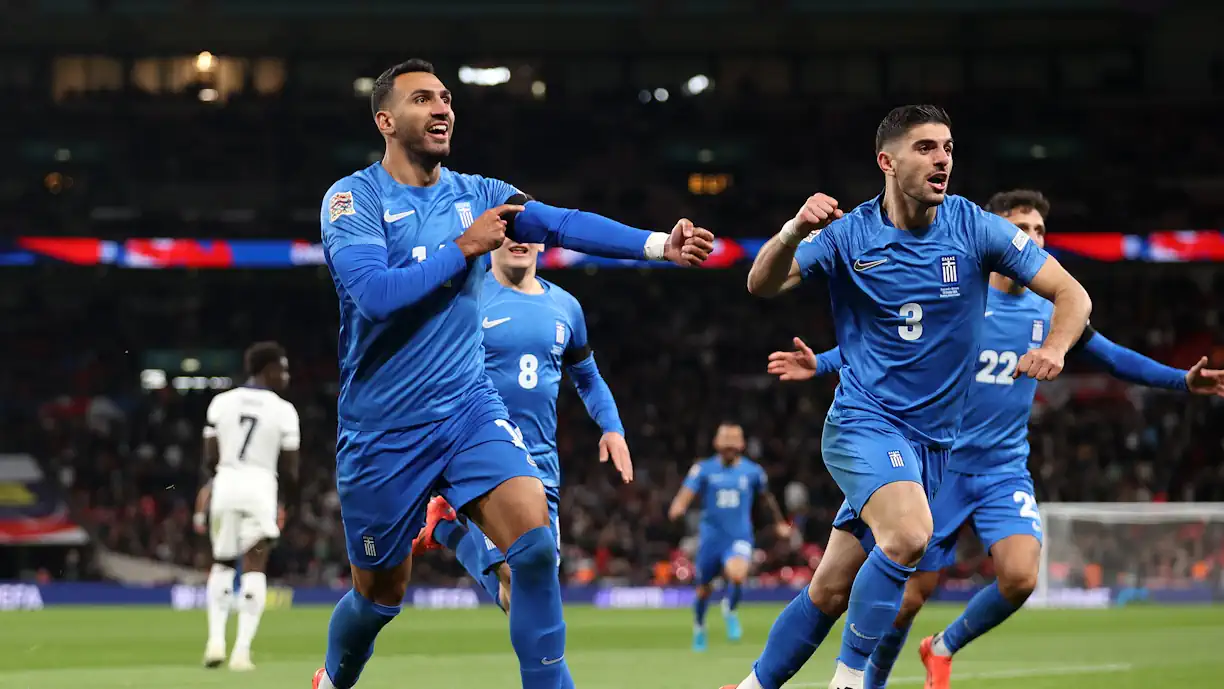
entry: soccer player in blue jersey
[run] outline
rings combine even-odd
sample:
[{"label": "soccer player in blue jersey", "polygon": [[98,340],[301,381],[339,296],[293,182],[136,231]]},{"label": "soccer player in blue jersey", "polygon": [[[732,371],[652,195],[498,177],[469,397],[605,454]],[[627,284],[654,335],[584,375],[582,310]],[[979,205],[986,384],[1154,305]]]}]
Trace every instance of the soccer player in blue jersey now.
[{"label": "soccer player in blue jersey", "polygon": [[353,584],[331,615],[325,664],[314,676],[315,689],[346,689],[356,683],[381,629],[399,613],[411,569],[410,545],[423,524],[427,501],[435,491],[476,523],[507,556],[514,602],[508,621],[524,689],[573,686],[564,657],[565,635],[553,533],[545,490],[533,461],[484,368],[479,302],[490,253],[508,237],[520,242],[554,244],[586,253],[696,265],[712,250],[712,234],[681,220],[668,235],[635,229],[593,214],[557,208],[535,201],[503,181],[453,172],[440,164],[448,155],[455,118],[450,93],[425,61],[413,60],[392,67],[377,78],[371,96],[373,119],[386,144],[383,160],[338,181],[326,192],[321,211],[323,251],[340,301],[340,390],[338,402],[337,481]]},{"label": "soccer player in blue jersey", "polygon": [[758,496],[769,510],[779,537],[787,537],[790,528],[775,498],[769,489],[767,476],[760,466],[743,455],[745,448],[744,432],[739,424],[723,423],[717,429],[713,443],[715,455],[693,465],[669,508],[669,518],[674,521],[682,518],[696,497],[700,499],[702,512],[696,559],[693,649],[700,652],[707,648],[705,617],[714,579],[722,575],[728,585],[722,609],[729,641],[739,641],[743,634],[736,611],[750,569],[754,543],[752,509]]},{"label": "soccer player in blue jersey", "polygon": [[[995,272],[991,277],[984,324],[964,418],[941,489],[931,505],[935,528],[931,544],[908,585],[897,620],[872,653],[866,684],[875,689],[883,688],[916,614],[938,585],[940,570],[954,562],[957,536],[963,524],[970,523],[995,563],[997,581],[974,595],[962,615],[941,633],[923,640],[918,651],[927,669],[927,689],[949,689],[953,653],[1000,624],[1022,606],[1037,584],[1043,530],[1028,464],[1028,423],[1038,381],[1014,376],[1018,360],[1028,350],[1040,346],[1049,331],[1052,305],[1007,276]],[[1071,352],[1126,382],[1202,395],[1224,396],[1224,371],[1206,369],[1206,356],[1188,370],[1168,367],[1114,343],[1088,326]],[[1039,191],[1017,190],[994,194],[986,208],[1015,224],[1039,246],[1044,246],[1049,203]],[[843,365],[839,347],[816,355],[797,337],[794,351],[771,353],[767,370],[785,380],[801,380],[838,370]],[[864,553],[871,547],[870,533],[862,533]]]},{"label": "soccer player in blue jersey", "polygon": [[[491,254],[492,264],[482,295],[485,367],[540,472],[548,500],[551,523],[560,548],[558,509],[561,473],[556,441],[557,415],[556,405],[563,371],[568,374],[592,419],[600,426],[599,461],[612,461],[625,483],[632,481],[633,466],[617,407],[609,386],[600,374],[588,340],[585,318],[580,303],[560,286],[536,276],[538,256],[544,245],[508,241]],[[511,577],[504,555],[476,524],[459,522],[444,498],[438,496],[429,505],[427,524],[418,537],[417,552],[441,545],[453,550],[461,564],[503,610],[509,610]]]},{"label": "soccer player in blue jersey", "polygon": [[[876,132],[876,162],[886,178],[883,194],[843,215],[836,200],[820,193],[810,198],[796,216],[763,246],[750,271],[748,286],[751,293],[771,297],[819,274],[827,277],[835,328],[845,366],[822,433],[822,459],[850,503],[849,519],[831,534],[828,547],[807,591],[800,593],[776,620],[762,654],[739,689],[778,689],[805,663],[844,609],[848,615],[831,689],[861,689],[868,659],[895,619],[906,582],[923,555],[933,530],[929,501],[938,486],[961,420],[985,308],[988,274],[999,271],[1055,302],[1050,331],[1042,346],[1028,351],[1017,363],[1016,371],[1041,380],[1059,375],[1065,354],[1084,329],[1092,303],[1081,285],[1022,231],[965,199],[946,194],[953,161],[951,122],[943,109],[927,105],[897,107],[885,117]],[[849,531],[860,521],[874,533],[876,543],[863,563],[861,546]]]}]

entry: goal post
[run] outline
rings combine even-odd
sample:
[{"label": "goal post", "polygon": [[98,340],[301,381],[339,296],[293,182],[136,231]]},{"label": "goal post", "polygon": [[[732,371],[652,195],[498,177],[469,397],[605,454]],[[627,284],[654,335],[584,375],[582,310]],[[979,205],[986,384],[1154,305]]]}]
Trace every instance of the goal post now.
[{"label": "goal post", "polygon": [[1039,580],[1029,604],[1041,607],[1101,607],[1139,602],[1207,604],[1224,601],[1224,503],[1045,503],[1040,505],[1044,535]]}]

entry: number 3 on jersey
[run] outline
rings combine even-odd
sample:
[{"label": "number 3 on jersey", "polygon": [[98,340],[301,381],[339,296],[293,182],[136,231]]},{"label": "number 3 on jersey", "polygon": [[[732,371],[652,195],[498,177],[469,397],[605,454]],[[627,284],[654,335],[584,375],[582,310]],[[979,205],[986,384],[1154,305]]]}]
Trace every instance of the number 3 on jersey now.
[{"label": "number 3 on jersey", "polygon": [[923,318],[923,311],[921,305],[912,302],[904,304],[900,309],[899,314],[905,320],[905,324],[897,327],[899,334],[902,339],[908,341],[913,341],[917,340],[922,336],[923,330],[923,326],[921,322]]}]

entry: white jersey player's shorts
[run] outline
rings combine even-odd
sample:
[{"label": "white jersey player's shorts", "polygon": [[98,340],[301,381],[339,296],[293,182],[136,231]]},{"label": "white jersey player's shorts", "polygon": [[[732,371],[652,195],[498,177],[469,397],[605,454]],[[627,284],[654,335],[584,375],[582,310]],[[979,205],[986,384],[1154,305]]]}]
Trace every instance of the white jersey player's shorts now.
[{"label": "white jersey player's shorts", "polygon": [[211,495],[209,516],[211,544],[214,560],[231,560],[241,557],[261,541],[278,539],[280,532],[277,523],[277,484],[274,478],[266,475],[262,476],[253,471],[227,471],[222,469],[215,478]]}]

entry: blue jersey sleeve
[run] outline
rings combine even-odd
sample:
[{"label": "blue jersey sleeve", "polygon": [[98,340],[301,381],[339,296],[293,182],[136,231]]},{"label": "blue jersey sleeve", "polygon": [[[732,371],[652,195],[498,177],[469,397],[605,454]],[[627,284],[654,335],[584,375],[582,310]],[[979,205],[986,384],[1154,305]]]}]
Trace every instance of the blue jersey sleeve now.
[{"label": "blue jersey sleeve", "polygon": [[1095,362],[1115,377],[1133,384],[1172,390],[1187,390],[1186,371],[1161,364],[1139,353],[1114,343],[1099,333],[1094,331],[1084,336],[1089,338],[1084,346],[1080,349],[1082,356]]},{"label": "blue jersey sleeve", "polygon": [[492,208],[505,203],[512,197],[523,193],[520,190],[508,183],[498,179],[481,177],[481,187],[485,195],[485,199],[488,207]]},{"label": "blue jersey sleeve", "polygon": [[816,375],[820,376],[841,370],[843,363],[839,346],[816,355]]},{"label": "blue jersey sleeve", "polygon": [[653,233],[628,226],[614,220],[590,212],[555,207],[530,199],[525,206],[525,210],[516,216],[512,225],[507,228],[507,234],[516,241],[527,243],[540,243],[549,246],[559,246],[583,253],[610,258],[642,259],[645,255],[646,242]]},{"label": "blue jersey sleeve", "polygon": [[571,298],[569,309],[570,314],[571,336],[568,348],[570,352],[577,352],[580,356],[584,351],[587,356],[566,368],[589,415],[599,426],[604,433],[613,432],[623,435],[624,429],[615,400],[609,387],[600,373],[593,353],[590,353],[585,320],[581,307],[577,300]]},{"label": "blue jersey sleeve", "polygon": [[801,241],[795,252],[795,259],[798,264],[803,278],[808,280],[817,273],[828,275],[833,272],[837,254],[836,237],[839,233],[841,224],[851,221],[847,218],[833,223],[822,230],[814,232]]},{"label": "blue jersey sleeve", "polygon": [[453,241],[425,260],[403,268],[389,268],[384,230],[378,212],[380,205],[368,182],[356,177],[349,177],[333,185],[324,201],[321,213],[321,233],[332,269],[362,316],[373,321],[385,320],[397,311],[416,303],[467,267],[466,257]]},{"label": "blue jersey sleeve", "polygon": [[976,208],[977,220],[975,224],[978,245],[982,262],[988,270],[1001,273],[1027,286],[1048,258],[1048,253],[1036,245],[1025,232],[1005,219],[993,214]]},{"label": "blue jersey sleeve", "polygon": [[324,199],[320,216],[322,241],[326,249],[333,255],[341,249],[355,245],[370,245],[386,249],[385,232],[380,219],[381,205],[369,182],[359,177],[349,176],[335,183],[328,191]]},{"label": "blue jersey sleeve", "polygon": [[700,496],[704,485],[704,477],[701,463],[699,462],[694,464],[686,476],[683,483],[683,487],[687,488]]},{"label": "blue jersey sleeve", "polygon": [[755,465],[755,480],[757,484],[757,493],[763,495],[769,492],[769,481],[768,476],[764,468],[759,465]]}]

